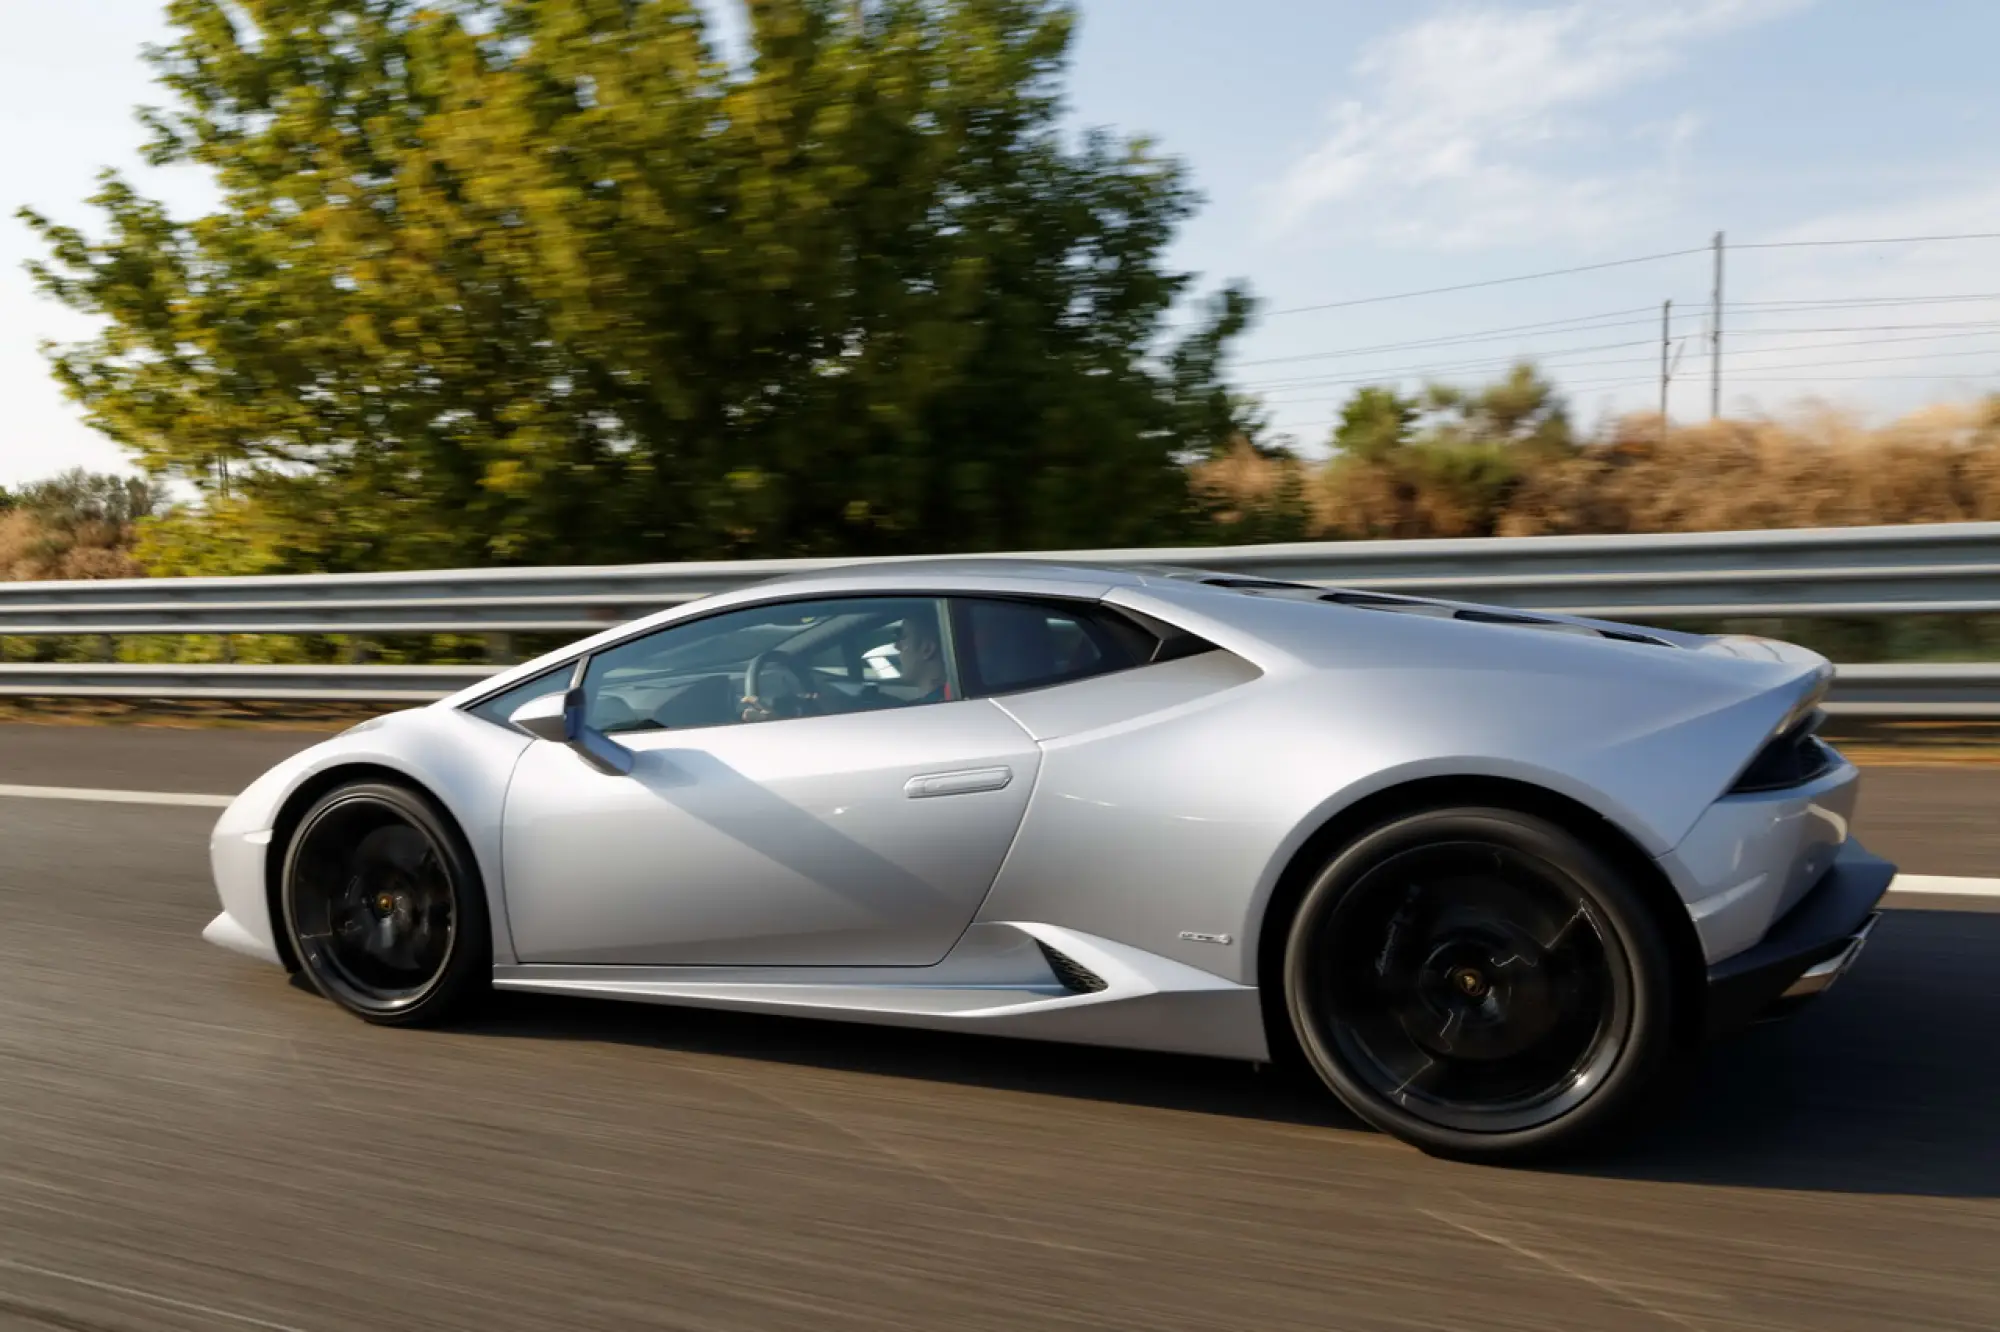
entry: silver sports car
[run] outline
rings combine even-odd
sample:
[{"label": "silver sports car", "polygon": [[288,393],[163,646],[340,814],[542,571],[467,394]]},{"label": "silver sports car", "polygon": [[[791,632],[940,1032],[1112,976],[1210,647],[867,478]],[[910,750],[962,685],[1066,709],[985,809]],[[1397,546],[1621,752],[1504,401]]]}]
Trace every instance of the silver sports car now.
[{"label": "silver sports car", "polygon": [[972,558],[891,562],[783,578],[683,605],[599,634],[432,705],[371,720],[281,763],[238,796],[213,829],[211,861],[223,909],[204,932],[211,942],[304,974],[323,995],[374,1023],[433,1023],[494,987],[841,1018],[1262,1061],[1301,1060],[1360,1118],[1438,1155],[1518,1159],[1628,1124],[1707,1038],[1780,1013],[1833,984],[1858,954],[1895,870],[1849,838],[1858,772],[1814,735],[1832,667],[1796,646],[1178,569]]}]

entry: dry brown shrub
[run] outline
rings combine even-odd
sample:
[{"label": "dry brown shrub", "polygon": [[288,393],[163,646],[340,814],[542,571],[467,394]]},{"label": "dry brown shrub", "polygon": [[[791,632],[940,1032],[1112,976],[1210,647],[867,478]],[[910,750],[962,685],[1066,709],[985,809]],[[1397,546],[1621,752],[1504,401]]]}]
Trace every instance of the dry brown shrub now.
[{"label": "dry brown shrub", "polygon": [[0,512],[0,581],[23,579],[38,577],[39,555],[44,539],[40,526],[28,512],[16,509]]},{"label": "dry brown shrub", "polygon": [[130,553],[133,531],[102,520],[80,522],[68,531],[50,531],[35,513],[23,507],[0,512],[0,581],[125,578],[145,576],[146,570]]},{"label": "dry brown shrub", "polygon": [[1262,455],[1246,437],[1237,436],[1226,454],[1192,466],[1189,481],[1196,497],[1225,532],[1248,530],[1256,540],[1258,529],[1275,521],[1301,521],[1310,530],[1312,523],[1309,515],[1292,511],[1310,507],[1307,497],[1311,489],[1312,473],[1307,464],[1295,458]]},{"label": "dry brown shrub", "polygon": [[1298,465],[1288,460],[1267,457],[1257,451],[1247,438],[1239,435],[1224,455],[1194,465],[1190,470],[1191,484],[1198,495],[1214,504],[1222,522],[1238,520],[1274,499],[1281,488],[1286,467]]},{"label": "dry brown shrub", "polygon": [[1873,429],[1832,408],[1816,408],[1789,420],[1728,420],[1676,428],[1661,442],[1658,416],[1632,416],[1616,423],[1576,458],[1530,472],[1499,527],[1502,534],[1707,531],[1959,521],[2000,516],[2000,422],[1990,405],[1932,407]]},{"label": "dry brown shrub", "polygon": [[146,571],[126,549],[97,546],[79,546],[66,551],[53,567],[50,577],[60,579],[111,579],[144,577]]},{"label": "dry brown shrub", "polygon": [[1413,537],[1431,534],[1418,510],[1418,490],[1401,470],[1386,464],[1353,457],[1337,457],[1322,469],[1313,496],[1317,535],[1361,539]]}]

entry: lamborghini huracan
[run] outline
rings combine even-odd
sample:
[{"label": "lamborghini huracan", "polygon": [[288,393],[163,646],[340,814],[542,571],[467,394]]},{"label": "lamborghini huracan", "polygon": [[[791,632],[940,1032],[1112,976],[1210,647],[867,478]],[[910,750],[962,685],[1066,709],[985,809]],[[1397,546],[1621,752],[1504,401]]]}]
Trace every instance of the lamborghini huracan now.
[{"label": "lamborghini huracan", "polygon": [[210,856],[222,907],[205,938],[304,977],[327,999],[376,1024],[434,1024],[465,1013],[494,988],[698,1005],[1165,1051],[1306,1068],[1358,1117],[1435,1155],[1494,1160],[1548,1154],[1626,1127],[1709,1040],[1788,1012],[1833,985],[1859,954],[1895,869],[1850,838],[1858,771],[1816,735],[1833,669],[1820,655],[1780,643],[1176,568],[949,557],[824,568],[689,602],[595,635],[432,704],[368,720],[277,765],[239,794],[214,827]]}]

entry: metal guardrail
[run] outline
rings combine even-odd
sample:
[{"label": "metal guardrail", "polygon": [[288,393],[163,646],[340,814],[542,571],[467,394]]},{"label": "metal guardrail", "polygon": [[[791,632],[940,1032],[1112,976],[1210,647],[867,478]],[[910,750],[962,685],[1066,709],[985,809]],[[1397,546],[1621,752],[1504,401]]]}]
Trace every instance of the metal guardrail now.
[{"label": "metal guardrail", "polygon": [[[128,699],[327,702],[364,702],[414,706],[440,699],[499,672],[500,666],[349,666],[66,664],[0,663],[0,696]],[[1841,665],[1826,709],[1832,714],[1862,718],[1905,719],[1970,719],[2000,716],[2000,664],[1889,665]]]},{"label": "metal guardrail", "polygon": [[[1096,564],[1185,564],[1246,576],[1448,597],[1521,608],[1636,620],[2000,613],[2000,522],[1722,533],[1272,544],[1251,546],[1021,553],[1021,557]],[[0,636],[469,634],[487,636],[506,657],[512,634],[580,635],[663,608],[776,576],[866,562],[840,559],[426,571],[345,575],[0,583]],[[144,665],[0,663],[0,696],[420,703],[444,696],[497,670],[499,666],[364,666]],[[1829,710],[1856,717],[2000,718],[2000,663],[1957,666],[1863,665],[1841,667]]]},{"label": "metal guardrail", "polygon": [[1831,715],[1868,719],[1953,721],[2000,717],[2000,663],[1928,663],[1920,664],[1854,664],[1838,666],[1834,684],[1825,707]]},{"label": "metal guardrail", "polygon": [[[1467,599],[1507,606],[1627,619],[2000,613],[2000,522],[1695,534],[1297,543],[1250,546],[1021,553],[1026,557],[1088,563],[1192,565],[1245,575]],[[644,613],[772,577],[862,562],[846,559],[753,561],[267,577],[0,583],[0,636],[218,634],[423,634],[586,633]]]},{"label": "metal guardrail", "polygon": [[87,663],[9,663],[0,663],[0,697],[79,698],[285,702],[363,702],[413,706],[443,698],[496,673],[502,667],[489,665],[399,666],[337,666]]}]

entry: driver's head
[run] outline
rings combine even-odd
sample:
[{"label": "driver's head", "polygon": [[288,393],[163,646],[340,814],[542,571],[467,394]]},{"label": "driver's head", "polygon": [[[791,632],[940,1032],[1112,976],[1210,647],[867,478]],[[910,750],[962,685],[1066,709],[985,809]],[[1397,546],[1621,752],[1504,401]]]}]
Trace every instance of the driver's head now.
[{"label": "driver's head", "polygon": [[931,689],[944,681],[945,674],[939,629],[934,609],[926,606],[912,610],[902,618],[895,644],[898,654],[898,671],[901,678],[922,688]]}]

